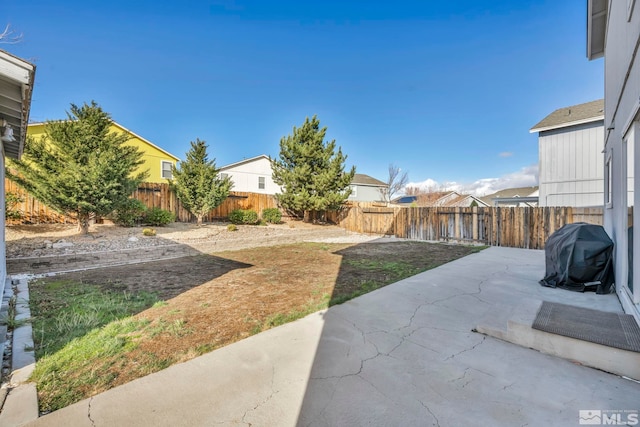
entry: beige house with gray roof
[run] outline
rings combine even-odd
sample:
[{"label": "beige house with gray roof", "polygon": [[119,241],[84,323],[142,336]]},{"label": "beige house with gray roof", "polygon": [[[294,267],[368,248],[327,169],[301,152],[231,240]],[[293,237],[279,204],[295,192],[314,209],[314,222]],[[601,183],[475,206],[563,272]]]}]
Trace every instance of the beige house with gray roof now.
[{"label": "beige house with gray roof", "polygon": [[604,99],[557,109],[531,128],[530,133],[538,133],[539,149],[539,197],[538,206],[558,206],[589,207],[602,206],[604,198],[604,177],[602,165],[604,161],[603,153],[604,145]]}]

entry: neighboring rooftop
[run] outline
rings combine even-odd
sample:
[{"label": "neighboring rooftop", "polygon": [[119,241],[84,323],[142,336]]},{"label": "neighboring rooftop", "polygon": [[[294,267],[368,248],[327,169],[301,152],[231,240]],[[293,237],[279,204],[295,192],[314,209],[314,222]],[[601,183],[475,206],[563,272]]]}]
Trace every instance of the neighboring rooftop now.
[{"label": "neighboring rooftop", "polygon": [[410,204],[416,202],[417,202],[418,196],[414,195],[410,195],[406,196],[401,196],[390,201],[391,204]]},{"label": "neighboring rooftop", "polygon": [[222,166],[219,168],[221,171],[236,167],[245,164],[257,161],[263,159],[270,160],[269,156],[268,156],[264,154],[250,158],[246,158],[240,161],[236,162],[226,165]]},{"label": "neighboring rooftop", "polygon": [[538,186],[532,186],[528,187],[524,187],[512,188],[501,190],[495,193],[481,197],[479,198],[490,206],[493,206],[493,199],[500,198],[509,198],[526,197],[530,196],[538,190]]},{"label": "neighboring rooftop", "polygon": [[530,129],[530,133],[540,132],[560,128],[586,123],[588,123],[604,119],[604,99],[600,99],[594,101],[562,108],[558,109],[554,111]]},{"label": "neighboring rooftop", "polygon": [[355,174],[353,180],[352,178],[351,184],[364,185],[374,186],[381,187],[387,187],[387,183],[381,181],[365,174]]},{"label": "neighboring rooftop", "polygon": [[[118,128],[122,131],[131,135],[137,138],[147,144],[155,148],[174,160],[179,161],[181,160],[178,157],[170,153],[164,149],[153,143],[147,139],[139,135],[118,123],[112,120],[111,119],[111,124]],[[46,126],[47,122],[35,122],[27,124],[30,127],[39,127]]]},{"label": "neighboring rooftop", "polygon": [[[443,191],[439,192],[432,192],[416,195],[407,195],[396,198],[390,202],[394,205],[410,205],[414,203],[418,206],[423,207],[433,207],[437,206],[444,207],[463,207],[468,206],[475,200],[479,206],[488,206],[489,204],[484,202],[481,198],[466,194],[460,194],[454,191]],[[471,198],[471,202],[467,201]]]}]

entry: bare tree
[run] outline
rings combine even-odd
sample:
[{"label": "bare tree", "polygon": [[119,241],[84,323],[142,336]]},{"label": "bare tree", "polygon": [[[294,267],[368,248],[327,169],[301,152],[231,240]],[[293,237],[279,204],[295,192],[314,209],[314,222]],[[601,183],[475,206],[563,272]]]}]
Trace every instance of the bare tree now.
[{"label": "bare tree", "polygon": [[10,24],[7,24],[4,30],[0,34],[0,43],[7,44],[14,44],[18,43],[22,40],[23,36],[22,34],[16,34],[11,28]]},{"label": "bare tree", "polygon": [[395,194],[399,193],[405,186],[408,180],[407,172],[401,173],[401,168],[393,164],[389,164],[388,171],[387,188],[381,188],[380,190],[382,197],[385,202],[389,203]]}]

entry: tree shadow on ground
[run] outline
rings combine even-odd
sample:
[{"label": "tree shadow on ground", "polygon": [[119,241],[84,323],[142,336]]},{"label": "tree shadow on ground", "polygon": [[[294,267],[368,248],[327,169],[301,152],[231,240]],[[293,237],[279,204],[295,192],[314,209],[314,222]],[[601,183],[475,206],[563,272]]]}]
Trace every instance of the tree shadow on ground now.
[{"label": "tree shadow on ground", "polygon": [[123,265],[106,267],[60,274],[55,278],[93,284],[105,290],[120,290],[135,293],[143,291],[154,293],[162,300],[167,300],[175,297],[189,290],[226,274],[234,270],[252,267],[252,265],[211,255],[201,254],[200,255]]}]

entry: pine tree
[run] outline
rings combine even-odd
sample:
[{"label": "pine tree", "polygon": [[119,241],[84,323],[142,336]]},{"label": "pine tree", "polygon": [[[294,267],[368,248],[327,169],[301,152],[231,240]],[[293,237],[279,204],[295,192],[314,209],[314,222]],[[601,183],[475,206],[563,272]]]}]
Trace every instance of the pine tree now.
[{"label": "pine tree", "polygon": [[315,114],[311,120],[307,117],[301,128],[293,127],[293,134],[282,138],[280,142],[280,154],[279,159],[271,159],[274,182],[281,186],[283,192],[275,196],[283,208],[296,215],[303,215],[305,222],[315,221],[319,212],[338,209],[347,199],[351,192],[349,186],[355,173],[355,166],[349,172],[345,172],[344,165],[347,156],[343,154],[341,148],[336,149],[336,141],[324,142],[327,127],[320,128],[320,123]]},{"label": "pine tree", "polygon": [[173,178],[170,183],[180,201],[185,209],[197,217],[197,223],[202,224],[204,216],[213,209],[220,205],[228,196],[232,185],[230,178],[219,178],[219,171],[216,167],[215,160],[208,160],[207,147],[206,142],[196,138],[196,142],[191,142],[191,148],[186,154],[186,160],[180,163],[178,167],[173,167]]},{"label": "pine tree", "polygon": [[45,133],[40,139],[28,138],[21,160],[8,162],[7,176],[44,204],[65,215],[75,217],[78,222],[78,230],[85,235],[88,231],[91,215],[107,215],[127,200],[130,195],[148,175],[148,171],[136,172],[143,163],[142,152],[136,147],[125,144],[129,138],[126,134],[110,132],[112,121],[108,113],[104,112],[93,100],[90,105],[79,106],[72,104],[70,110],[67,114],[68,120],[46,122]]}]

